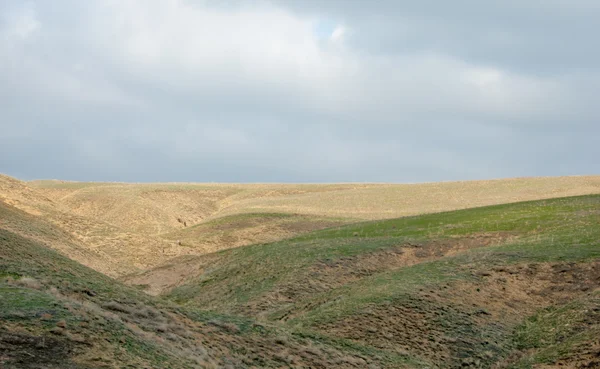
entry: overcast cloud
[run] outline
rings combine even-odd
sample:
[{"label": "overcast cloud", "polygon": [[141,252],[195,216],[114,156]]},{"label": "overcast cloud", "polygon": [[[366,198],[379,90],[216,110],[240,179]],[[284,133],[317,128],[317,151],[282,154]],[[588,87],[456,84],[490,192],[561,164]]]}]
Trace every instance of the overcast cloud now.
[{"label": "overcast cloud", "polygon": [[597,0],[413,1],[389,0],[371,1],[313,0],[249,1],[121,0],[87,1],[71,0],[43,1],[4,0],[0,2],[0,172],[24,179],[45,178],[116,181],[274,182],[411,182],[547,175],[600,174],[600,51],[597,38],[600,33],[600,4]]}]

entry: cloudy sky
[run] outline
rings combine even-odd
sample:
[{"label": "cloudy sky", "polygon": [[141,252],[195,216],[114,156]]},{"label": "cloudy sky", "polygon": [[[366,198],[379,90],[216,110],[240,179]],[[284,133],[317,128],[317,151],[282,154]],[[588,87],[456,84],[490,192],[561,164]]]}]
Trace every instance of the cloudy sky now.
[{"label": "cloudy sky", "polygon": [[47,1],[1,0],[0,5],[0,172],[24,179],[45,178],[116,181],[279,182],[412,182],[548,175],[600,174],[600,0],[488,0],[423,1],[295,0],[250,1],[232,0],[65,0]]}]

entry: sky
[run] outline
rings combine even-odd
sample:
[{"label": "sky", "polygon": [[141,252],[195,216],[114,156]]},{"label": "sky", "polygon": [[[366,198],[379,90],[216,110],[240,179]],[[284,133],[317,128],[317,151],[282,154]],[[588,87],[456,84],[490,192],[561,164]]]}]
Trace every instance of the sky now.
[{"label": "sky", "polygon": [[600,174],[600,46],[600,2],[596,0],[413,1],[395,0],[274,0],[270,1],[212,0],[62,0],[48,1],[0,0],[0,172],[22,179],[147,182],[399,182],[404,183],[517,177]]}]

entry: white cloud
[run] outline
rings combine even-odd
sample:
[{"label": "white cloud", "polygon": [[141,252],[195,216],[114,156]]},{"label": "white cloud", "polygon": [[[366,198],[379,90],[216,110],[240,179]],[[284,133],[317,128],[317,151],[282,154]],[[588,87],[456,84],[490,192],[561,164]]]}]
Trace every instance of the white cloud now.
[{"label": "white cloud", "polygon": [[[102,44],[106,52],[144,73],[161,73],[171,83],[193,84],[200,83],[203,79],[220,78],[231,74],[234,78],[256,83],[292,84],[292,88],[313,88],[314,84],[336,75],[338,59],[320,48],[318,38],[313,31],[313,19],[302,18],[273,7],[261,6],[234,9],[214,8],[175,0],[149,3],[145,1],[108,1],[98,12],[94,11],[94,35],[97,43]],[[106,37],[117,33],[118,38]]]},{"label": "white cloud", "polygon": [[330,36],[331,40],[335,42],[339,42],[343,37],[346,32],[346,31],[345,27],[341,26],[337,26],[333,31]]},{"label": "white cloud", "polygon": [[497,84],[502,82],[503,75],[501,71],[493,68],[474,68],[467,71],[465,76],[467,81],[473,84],[482,88],[489,87]]},{"label": "white cloud", "polygon": [[[550,109],[542,107],[568,93],[538,77],[525,77],[496,68],[474,64],[440,53],[415,53],[384,57],[366,54],[347,47],[333,47],[323,43],[314,31],[315,18],[296,14],[268,4],[230,8],[208,6],[206,2],[192,3],[181,0],[155,1],[129,0],[123,1],[110,0],[90,3],[85,15],[78,14],[76,35],[77,47],[86,47],[63,57],[53,54],[52,63],[44,63],[31,49],[22,58],[21,72],[36,77],[30,84],[35,92],[79,102],[149,105],[157,104],[144,90],[127,88],[121,79],[144,85],[150,84],[187,95],[228,97],[259,92],[259,103],[268,106],[272,97],[286,104],[298,105],[307,111],[374,121],[374,117],[386,120],[398,116],[412,119],[416,116],[435,114],[456,114],[470,117],[500,115],[516,118],[521,114],[545,114]],[[42,45],[57,54],[61,48],[74,49],[69,40],[52,38],[64,35],[50,35],[50,41],[57,45]],[[346,27],[339,25],[332,30],[330,38],[336,44],[346,36]],[[91,55],[96,57],[88,67],[83,61]],[[106,74],[109,67],[114,73]]]},{"label": "white cloud", "polygon": [[30,2],[24,2],[15,6],[9,7],[0,15],[1,22],[0,24],[5,23],[0,32],[3,33],[5,38],[16,38],[20,40],[25,40],[31,36],[40,29],[41,25],[37,18],[34,4]]},{"label": "white cloud", "polygon": [[[423,176],[415,167],[468,176],[489,172],[484,159],[467,161],[478,145],[468,146],[479,139],[490,144],[498,158],[502,148],[494,142],[494,134],[501,131],[506,141],[521,131],[543,127],[589,127],[600,115],[591,93],[599,87],[600,71],[596,68],[570,73],[532,73],[496,58],[471,57],[482,38],[501,48],[529,47],[533,40],[526,28],[509,24],[487,28],[479,18],[463,23],[463,12],[452,11],[446,20],[435,12],[425,17],[418,6],[405,3],[406,12],[391,11],[399,3],[388,1],[389,8],[370,15],[377,7],[365,8],[354,16],[297,11],[278,1],[242,2],[229,6],[210,1],[156,0],[91,1],[61,0],[54,2],[12,3],[0,6],[0,97],[7,97],[15,105],[44,111],[43,120],[30,118],[25,109],[0,110],[0,120],[38,129],[41,124],[76,126],[73,140],[88,143],[97,151],[106,146],[115,151],[105,161],[131,150],[158,152],[165,160],[182,161],[217,157],[254,162],[286,174],[289,162],[295,162],[293,173],[314,173],[332,179],[332,174],[367,173],[352,169],[377,160],[381,173],[401,165]],[[429,138],[441,134],[461,147],[439,141],[434,147]],[[522,17],[521,8],[513,2],[503,10]],[[554,51],[536,43],[528,55]],[[97,162],[105,159],[93,152],[77,149]],[[113,132],[95,127],[110,122]],[[122,136],[127,145],[112,142]],[[17,130],[35,133],[37,129]]]}]

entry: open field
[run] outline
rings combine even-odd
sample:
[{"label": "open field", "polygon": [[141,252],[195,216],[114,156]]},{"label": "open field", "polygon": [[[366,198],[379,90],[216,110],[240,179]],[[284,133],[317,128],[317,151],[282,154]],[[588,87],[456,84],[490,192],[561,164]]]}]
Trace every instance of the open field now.
[{"label": "open field", "polygon": [[98,367],[213,368],[311,367],[316,368],[600,368],[600,176],[541,178],[407,185],[271,185],[78,183],[53,181],[23,182],[0,175],[0,367],[94,368]]}]

